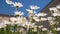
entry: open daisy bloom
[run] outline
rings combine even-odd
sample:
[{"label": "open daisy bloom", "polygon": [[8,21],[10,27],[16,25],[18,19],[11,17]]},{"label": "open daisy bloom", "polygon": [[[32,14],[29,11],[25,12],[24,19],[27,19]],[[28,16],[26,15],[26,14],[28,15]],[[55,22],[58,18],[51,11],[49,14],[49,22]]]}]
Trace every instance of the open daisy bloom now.
[{"label": "open daisy bloom", "polygon": [[57,5],[56,8],[60,9],[60,5]]},{"label": "open daisy bloom", "polygon": [[60,13],[53,13],[53,16],[60,16]]},{"label": "open daisy bloom", "polygon": [[33,14],[33,10],[27,9],[25,10],[28,11],[29,14]]},{"label": "open daisy bloom", "polygon": [[24,14],[23,12],[19,11],[20,12],[16,11],[15,14],[16,16],[20,16]]},{"label": "open daisy bloom", "polygon": [[12,22],[16,22],[18,20],[14,17],[12,17],[10,19]]},{"label": "open daisy bloom", "polygon": [[14,1],[13,6],[17,8],[15,9],[21,8],[19,7],[23,7],[23,5],[19,2],[15,2]]},{"label": "open daisy bloom", "polygon": [[21,17],[20,20],[21,23],[23,23],[27,22],[27,19],[25,17]]},{"label": "open daisy bloom", "polygon": [[41,7],[31,5],[30,8],[30,9],[35,10],[39,9]]},{"label": "open daisy bloom", "polygon": [[41,21],[46,21],[48,19],[46,18],[41,18]]},{"label": "open daisy bloom", "polygon": [[48,14],[46,13],[38,13],[37,16],[46,16]]},{"label": "open daisy bloom", "polygon": [[[34,6],[34,5],[30,5],[30,9],[26,9],[27,12],[28,13],[28,15],[25,14],[25,16],[23,12],[19,11],[20,9],[19,8],[22,7],[24,8],[23,5],[20,2],[13,2],[9,0],[6,0],[6,2],[7,4],[12,4],[16,8],[16,11],[14,13],[15,16],[12,17],[12,16],[9,18],[10,19],[10,21],[7,20],[5,20],[2,23],[0,23],[0,30],[1,30],[1,28],[6,28],[7,26],[9,27],[8,30],[11,26],[13,29],[10,30],[13,30],[14,32],[12,32],[13,34],[15,34],[15,33],[18,34],[19,33],[20,34],[20,32],[21,32],[25,34],[27,33],[27,34],[30,34],[31,33],[31,34],[36,34],[37,33],[37,34],[47,34],[47,33],[50,34],[51,32],[50,31],[52,31],[52,33],[54,33],[55,34],[55,29],[56,31],[60,31],[60,27],[57,28],[58,25],[60,25],[60,19],[59,19],[60,18],[60,13],[58,9],[60,9],[60,5],[57,6],[56,7],[49,8],[50,11],[51,11],[51,14],[49,13],[49,16],[48,16],[48,13],[45,13],[45,12],[40,12],[40,13],[34,12],[36,10],[39,9],[40,7],[37,6]],[[23,32],[26,30],[26,33]],[[8,34],[11,33],[9,32]],[[12,25],[14,25],[12,26]],[[45,26],[45,25],[47,25]],[[15,31],[17,31],[15,32]],[[30,31],[32,31],[30,32]],[[28,6],[29,6],[29,5]],[[26,6],[25,6],[26,7]],[[18,10],[19,9],[19,10]],[[23,9],[22,9],[23,10]],[[16,16],[16,17],[15,17]],[[48,23],[47,22],[48,22]],[[48,28],[49,27],[49,28]],[[3,30],[2,30],[3,31]],[[52,30],[53,30],[53,31]],[[1,31],[0,31],[1,32]],[[4,31],[5,32],[5,31]],[[50,32],[50,33],[49,32]],[[5,34],[6,34],[6,33]]]},{"label": "open daisy bloom", "polygon": [[9,0],[6,0],[6,3],[9,4],[13,4],[13,2]]},{"label": "open daisy bloom", "polygon": [[59,13],[59,11],[56,7],[52,7],[48,9],[52,12],[50,13]]},{"label": "open daisy bloom", "polygon": [[42,31],[47,31],[47,28],[42,28]]}]

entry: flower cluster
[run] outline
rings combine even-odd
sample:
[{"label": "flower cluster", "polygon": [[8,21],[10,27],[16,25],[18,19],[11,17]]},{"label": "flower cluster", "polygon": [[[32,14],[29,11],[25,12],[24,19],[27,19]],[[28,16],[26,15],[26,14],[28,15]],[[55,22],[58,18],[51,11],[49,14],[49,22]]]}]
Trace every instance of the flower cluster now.
[{"label": "flower cluster", "polygon": [[58,32],[59,30],[60,32],[60,26],[59,28],[60,20],[60,7],[59,9],[60,5],[55,6],[57,7],[53,7],[49,8],[49,9],[51,13],[51,17],[48,17],[48,20],[51,27],[51,30],[50,30],[53,34],[57,34]]},{"label": "flower cluster", "polygon": [[10,0],[6,0],[6,2],[7,4],[12,5],[18,9],[19,7],[23,7],[23,5],[19,2],[13,2]]},{"label": "flower cluster", "polygon": [[[56,6],[56,7],[49,8],[50,11],[51,13],[51,15],[49,17],[46,17],[48,15],[48,13],[43,13],[43,12],[42,13],[40,12],[40,13],[35,13],[35,10],[39,9],[40,7],[32,5],[30,6],[30,9],[26,9],[27,12],[28,12],[29,16],[27,17],[22,15],[24,15],[24,13],[20,11],[18,11],[18,8],[23,7],[23,5],[21,3],[18,2],[13,2],[9,0],[6,0],[6,2],[7,4],[12,4],[16,8],[16,11],[14,12],[14,15],[15,15],[14,17],[10,17],[9,20],[4,20],[2,22],[0,22],[0,34],[2,31],[4,34],[57,34],[58,31],[60,31],[59,23],[60,24],[60,12],[59,12],[60,11],[60,5]],[[45,22],[45,21],[48,21],[49,22],[49,28],[43,26],[46,25],[45,24],[44,25],[39,23]],[[17,16],[15,17],[15,16]]]}]

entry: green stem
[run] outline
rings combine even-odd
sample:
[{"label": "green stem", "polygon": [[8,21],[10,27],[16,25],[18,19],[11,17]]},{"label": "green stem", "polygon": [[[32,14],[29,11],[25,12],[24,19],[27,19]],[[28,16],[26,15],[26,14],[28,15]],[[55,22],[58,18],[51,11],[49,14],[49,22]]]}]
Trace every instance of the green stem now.
[{"label": "green stem", "polygon": [[8,5],[8,15],[10,19],[10,5]]},{"label": "green stem", "polygon": [[19,7],[17,5],[16,7],[16,11],[17,11]]}]

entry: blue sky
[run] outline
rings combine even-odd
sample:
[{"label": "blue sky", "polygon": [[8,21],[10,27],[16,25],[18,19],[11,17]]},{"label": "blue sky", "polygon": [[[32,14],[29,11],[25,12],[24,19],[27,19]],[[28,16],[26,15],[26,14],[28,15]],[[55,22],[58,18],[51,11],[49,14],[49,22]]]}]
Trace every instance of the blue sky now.
[{"label": "blue sky", "polygon": [[[19,8],[18,11],[20,11],[24,12],[25,15],[27,15],[26,9],[29,9],[30,7],[30,5],[35,5],[40,7],[37,11],[36,9],[37,14],[39,12],[51,2],[53,0],[12,0],[10,1],[17,2],[21,2],[23,5],[23,7]],[[4,1],[6,0],[0,0],[0,14],[9,14],[8,12],[9,10],[7,9],[11,9],[10,10],[10,15],[14,15],[15,9],[15,8],[10,5],[9,7],[8,4]]]}]

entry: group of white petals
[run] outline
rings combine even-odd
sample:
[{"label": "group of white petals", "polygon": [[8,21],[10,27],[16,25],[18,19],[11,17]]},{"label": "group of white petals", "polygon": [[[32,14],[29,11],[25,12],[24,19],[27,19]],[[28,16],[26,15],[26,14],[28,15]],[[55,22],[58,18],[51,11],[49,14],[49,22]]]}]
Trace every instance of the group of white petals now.
[{"label": "group of white petals", "polygon": [[[12,17],[10,18],[11,22],[4,20],[3,23],[0,24],[0,28],[6,27],[5,23],[6,24],[12,24],[10,25],[18,24],[18,26],[23,26],[24,28],[27,24],[27,28],[30,28],[30,25],[32,27],[36,27],[35,23],[30,22],[26,17],[22,16],[24,13],[20,11],[19,12],[17,11],[16,10],[15,15],[20,15],[17,17]],[[50,25],[52,25],[56,23],[52,21],[55,19],[51,17],[49,17],[45,18],[45,16],[49,15],[46,13],[39,13],[37,14],[33,11],[40,8],[41,7],[36,6],[30,6],[30,9],[26,9],[26,10],[29,14],[29,17],[32,16],[34,17],[32,19],[36,20],[34,21],[36,22],[47,21],[47,19],[50,23]],[[58,9],[60,9],[60,5],[58,5],[58,6],[50,8],[49,9],[52,13],[52,11],[55,12],[51,14],[55,17],[56,16],[60,16],[60,13]],[[14,7],[18,6],[19,7],[23,7],[23,5],[19,2],[13,2],[9,0],[6,0],[6,3],[9,4],[13,4]],[[44,32],[45,30],[46,32],[47,28],[42,28],[44,26],[38,26],[40,29],[41,27]],[[55,29],[58,31],[60,31],[60,28],[59,27]],[[36,30],[37,29],[33,30],[36,31]],[[19,18],[19,16],[20,16],[20,17]],[[29,18],[29,19],[30,19],[31,18]]]}]

